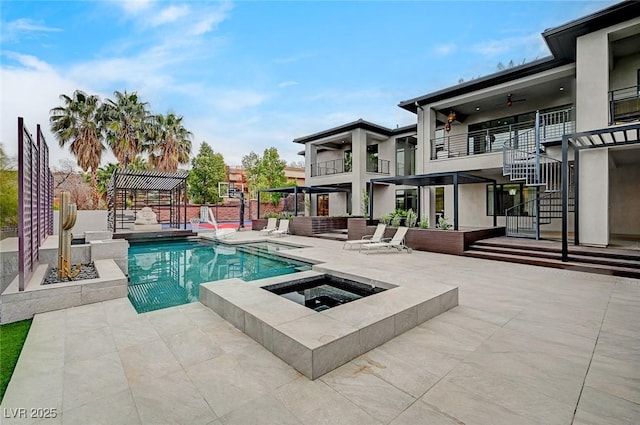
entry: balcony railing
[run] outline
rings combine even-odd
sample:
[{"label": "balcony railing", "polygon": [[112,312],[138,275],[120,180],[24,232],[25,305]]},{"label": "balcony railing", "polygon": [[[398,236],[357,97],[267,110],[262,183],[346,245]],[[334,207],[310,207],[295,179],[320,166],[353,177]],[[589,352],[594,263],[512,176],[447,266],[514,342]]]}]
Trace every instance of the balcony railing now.
[{"label": "balcony railing", "polygon": [[371,173],[390,174],[390,161],[381,159],[368,159],[366,167],[366,172]]},{"label": "balcony railing", "polygon": [[316,164],[311,164],[311,177],[315,177],[322,176],[338,174],[350,172],[352,168],[351,161],[345,162],[345,160],[341,158],[342,159],[338,159],[315,163]]},{"label": "balcony railing", "polygon": [[[501,152],[505,143],[513,139],[513,147],[529,145],[535,142],[535,121],[526,122],[503,126],[457,135],[431,139],[431,159],[439,159],[475,155],[496,152]],[[540,114],[540,134],[542,143],[554,140],[559,140],[565,134],[569,134],[575,132],[575,122],[572,108]]]},{"label": "balcony railing", "polygon": [[640,120],[640,86],[634,86],[608,92],[609,93],[610,117],[609,124],[626,123]]},{"label": "balcony railing", "polygon": [[[352,170],[352,164],[350,160],[346,162],[343,158],[315,163],[316,164],[311,164],[311,177],[316,177],[339,174],[351,172]],[[366,164],[366,172],[369,173],[390,174],[390,161],[388,160],[369,158]]]}]

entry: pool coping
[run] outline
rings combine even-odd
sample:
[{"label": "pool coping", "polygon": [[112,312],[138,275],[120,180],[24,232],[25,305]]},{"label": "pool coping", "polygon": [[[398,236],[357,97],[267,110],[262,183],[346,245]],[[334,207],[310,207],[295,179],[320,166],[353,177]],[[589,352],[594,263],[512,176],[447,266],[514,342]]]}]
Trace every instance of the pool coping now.
[{"label": "pool coping", "polygon": [[[200,302],[212,310],[304,375],[313,380],[430,319],[458,305],[458,288],[450,285],[426,282],[421,287],[408,287],[314,266],[312,270],[247,282],[236,278],[200,284]],[[343,278],[389,288],[385,291],[320,312],[310,309],[262,288],[269,285],[323,275],[328,274]]]}]

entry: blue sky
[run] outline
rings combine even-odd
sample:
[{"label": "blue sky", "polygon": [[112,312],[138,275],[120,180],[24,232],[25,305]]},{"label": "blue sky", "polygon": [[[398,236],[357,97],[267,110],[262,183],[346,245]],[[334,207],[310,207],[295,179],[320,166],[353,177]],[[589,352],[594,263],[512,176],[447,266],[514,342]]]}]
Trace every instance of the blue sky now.
[{"label": "blue sky", "polygon": [[[415,115],[396,107],[400,101],[455,85],[460,78],[468,79],[496,72],[498,63],[530,61],[550,54],[540,34],[544,30],[609,6],[613,1],[321,1],[236,1],[107,1],[1,1],[0,76],[2,98],[0,142],[11,155],[17,153],[17,116],[23,116],[33,133],[38,122],[43,127],[51,152],[52,167],[71,154],[58,147],[48,128],[48,111],[59,104],[58,95],[79,89],[108,99],[116,91],[136,91],[154,113],[172,112],[184,116],[185,127],[193,133],[193,155],[203,140],[223,155],[228,165],[239,165],[243,155],[275,146],[287,162],[304,160],[296,154],[303,148],[291,140],[361,118],[392,128],[415,123]],[[112,155],[106,155],[102,162],[113,161]]]}]

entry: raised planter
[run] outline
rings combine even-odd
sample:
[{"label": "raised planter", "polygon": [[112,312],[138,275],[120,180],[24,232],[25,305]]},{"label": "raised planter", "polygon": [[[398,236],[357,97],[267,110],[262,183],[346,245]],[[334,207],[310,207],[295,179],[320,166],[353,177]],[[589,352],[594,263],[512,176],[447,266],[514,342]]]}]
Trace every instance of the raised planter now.
[{"label": "raised planter", "polygon": [[[412,249],[458,255],[463,255],[464,251],[475,241],[492,237],[502,236],[506,233],[504,227],[497,227],[495,228],[490,228],[470,230],[458,230],[460,231],[449,230],[410,228],[407,233],[405,240],[405,244]],[[350,219],[348,223],[348,240],[360,239],[365,235],[369,235],[373,234],[375,230],[375,226],[369,226],[366,219]],[[384,238],[391,238],[397,229],[388,226],[385,231]]]},{"label": "raised planter", "polygon": [[314,216],[299,216],[294,218],[293,222],[291,224],[291,233],[300,236],[313,236],[314,234],[327,233],[335,229],[345,229],[348,225],[348,217]]},{"label": "raised planter", "polygon": [[252,230],[258,231],[263,229],[266,227],[268,219],[253,219],[252,222]]}]

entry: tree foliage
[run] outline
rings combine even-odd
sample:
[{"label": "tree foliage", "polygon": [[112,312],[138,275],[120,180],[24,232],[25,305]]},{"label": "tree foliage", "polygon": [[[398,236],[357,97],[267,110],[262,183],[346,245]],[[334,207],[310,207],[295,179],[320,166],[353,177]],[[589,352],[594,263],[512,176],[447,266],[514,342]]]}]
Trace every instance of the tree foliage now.
[{"label": "tree foliage", "polygon": [[189,192],[190,196],[195,203],[203,204],[216,203],[221,201],[218,191],[218,182],[226,182],[227,178],[225,161],[222,154],[214,152],[210,145],[202,141],[198,154],[192,161],[192,168],[188,178]]},{"label": "tree foliage", "polygon": [[188,164],[191,151],[191,141],[192,133],[185,129],[182,123],[183,117],[169,112],[167,115],[157,115],[152,118],[149,128],[147,149],[149,153],[149,164],[154,168],[161,171],[170,172],[176,172],[179,164]]},{"label": "tree foliage", "polygon": [[[281,159],[275,146],[264,150],[262,157],[253,152],[253,151],[243,157],[242,164],[246,174],[250,194],[253,198],[257,197],[258,190],[272,188],[284,187],[286,184],[286,178],[284,172],[287,162]],[[274,193],[270,193],[268,197],[272,202],[277,203],[282,194]]]},{"label": "tree foliage", "polygon": [[143,152],[149,131],[150,117],[147,103],[141,102],[136,92],[131,93],[114,91],[115,100],[106,99],[101,108],[101,118],[103,122],[107,141],[110,147],[120,164],[124,164],[134,161],[137,156]]},{"label": "tree foliage", "polygon": [[5,153],[1,144],[0,147],[0,227],[17,227],[18,223],[18,174],[14,158],[8,157]]},{"label": "tree foliage", "polygon": [[102,120],[99,96],[89,95],[80,90],[76,90],[71,97],[63,94],[59,96],[64,104],[50,110],[50,121],[51,129],[61,148],[68,144],[71,152],[76,157],[78,165],[85,171],[90,171],[92,178],[91,182],[93,207],[97,209],[98,203],[97,178],[96,173],[101,161],[102,154],[105,149],[101,129]]}]

